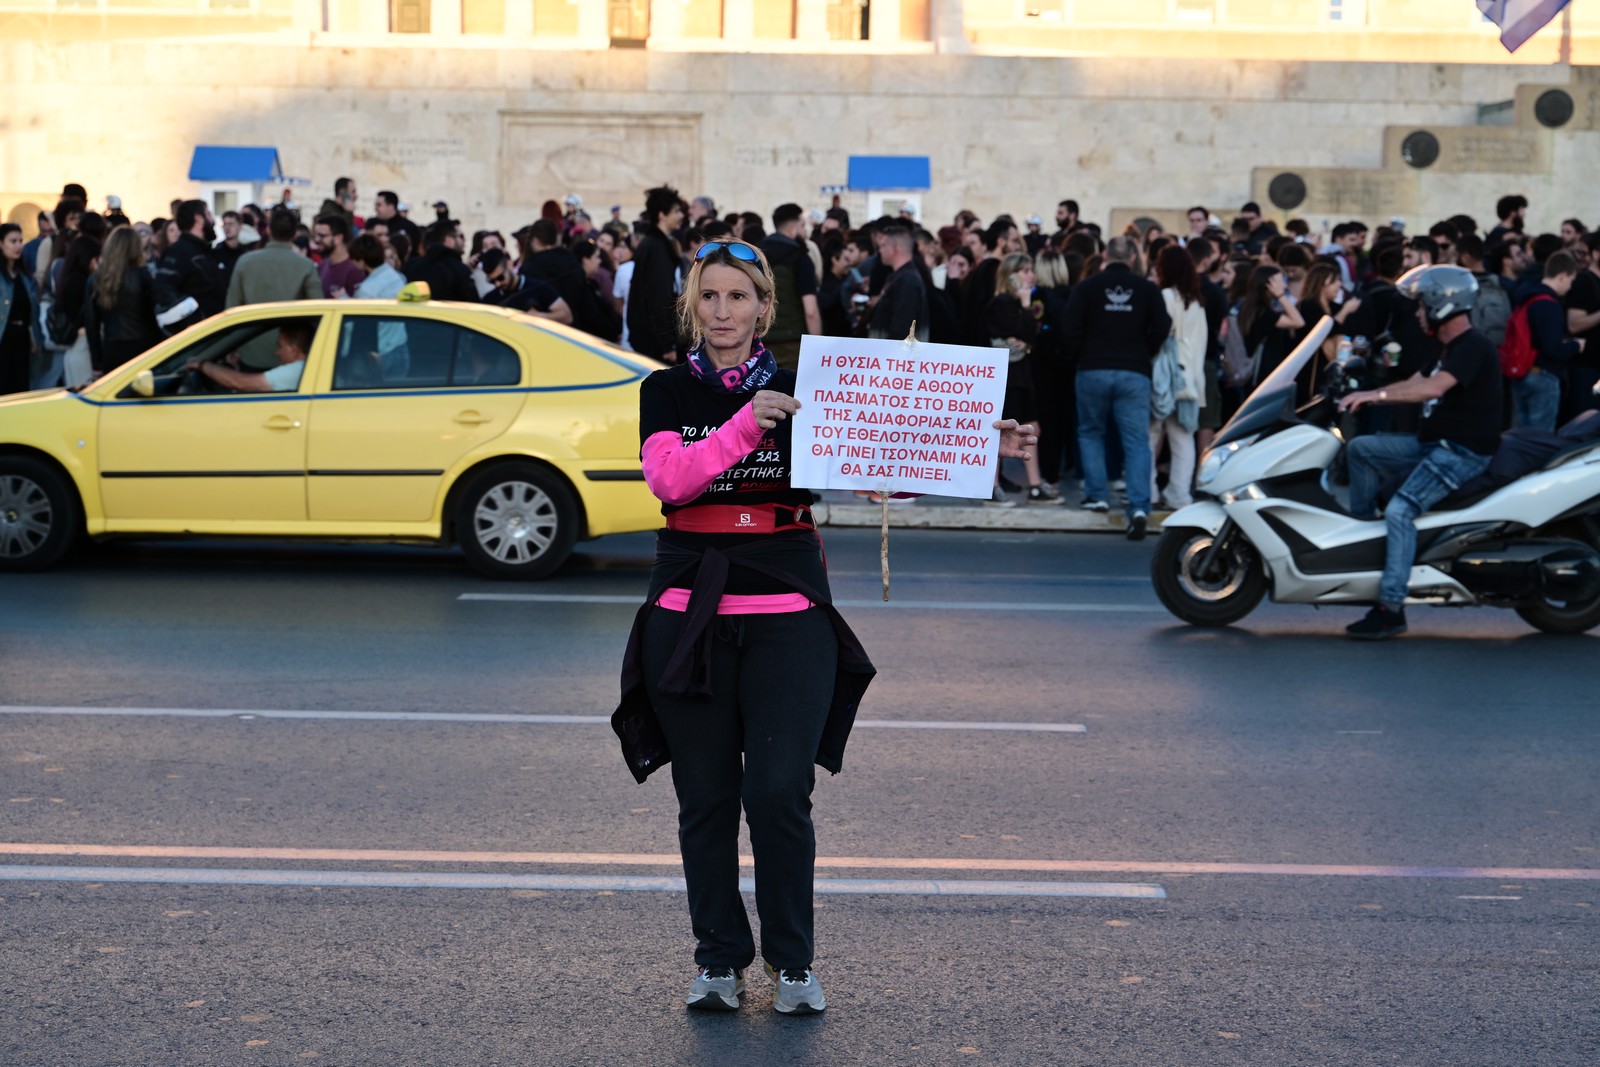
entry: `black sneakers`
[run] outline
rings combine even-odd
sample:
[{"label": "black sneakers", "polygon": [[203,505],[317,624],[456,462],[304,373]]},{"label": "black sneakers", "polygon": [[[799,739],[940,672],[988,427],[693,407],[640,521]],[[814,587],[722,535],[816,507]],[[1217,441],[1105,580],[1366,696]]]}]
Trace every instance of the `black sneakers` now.
[{"label": "black sneakers", "polygon": [[1397,610],[1389,609],[1381,604],[1372,608],[1364,618],[1346,627],[1346,634],[1353,639],[1372,641],[1383,640],[1404,634],[1408,630],[1403,608]]},{"label": "black sneakers", "polygon": [[1131,541],[1142,541],[1146,536],[1148,524],[1148,514],[1143,511],[1136,511],[1130,516],[1126,532],[1127,539]]}]

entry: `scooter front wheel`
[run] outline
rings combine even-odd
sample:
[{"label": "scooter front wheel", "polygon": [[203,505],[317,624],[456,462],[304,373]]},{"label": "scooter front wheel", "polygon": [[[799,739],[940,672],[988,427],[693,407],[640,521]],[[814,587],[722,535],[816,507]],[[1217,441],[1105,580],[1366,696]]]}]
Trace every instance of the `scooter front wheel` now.
[{"label": "scooter front wheel", "polygon": [[1252,546],[1241,536],[1226,537],[1219,551],[1212,553],[1214,537],[1209,531],[1193,528],[1165,528],[1152,560],[1152,581],[1159,600],[1173,615],[1188,624],[1201,627],[1224,627],[1242,620],[1257,606],[1267,590],[1267,579]]}]

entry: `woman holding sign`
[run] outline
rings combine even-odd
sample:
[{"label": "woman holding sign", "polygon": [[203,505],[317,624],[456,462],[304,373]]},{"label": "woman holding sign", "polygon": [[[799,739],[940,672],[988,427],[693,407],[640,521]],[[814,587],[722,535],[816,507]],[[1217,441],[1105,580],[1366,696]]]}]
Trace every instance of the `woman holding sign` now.
[{"label": "woman holding sign", "polygon": [[[756,947],[739,888],[738,845],[741,806],[750,827],[763,960],[775,984],[774,1007],[782,1014],[816,1013],[826,1004],[812,969],[814,835],[810,812],[815,763],[837,774],[857,706],[875,671],[858,641],[833,606],[809,491],[788,484],[795,372],[781,369],[759,337],[774,320],[776,283],[761,251],[740,241],[713,241],[699,247],[679,301],[680,320],[694,344],[683,364],[652,374],[641,386],[642,466],[665,517],[647,599],[636,618],[623,666],[623,699],[613,719],[630,768],[639,782],[670,759],[679,808],[679,832],[698,966],[686,1002],[694,1008],[736,1010]],[[1028,439],[1011,424],[1000,424],[1002,455],[1019,455]]]}]

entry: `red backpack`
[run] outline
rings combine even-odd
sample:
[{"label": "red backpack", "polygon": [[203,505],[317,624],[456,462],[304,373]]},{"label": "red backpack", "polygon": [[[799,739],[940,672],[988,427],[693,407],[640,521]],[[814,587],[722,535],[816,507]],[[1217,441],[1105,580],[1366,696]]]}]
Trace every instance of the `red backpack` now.
[{"label": "red backpack", "polygon": [[1554,301],[1554,297],[1541,292],[1525,301],[1514,310],[1507,323],[1505,335],[1499,347],[1500,361],[1503,375],[1509,379],[1520,380],[1526,378],[1533,367],[1538,353],[1534,345],[1529,321],[1528,312],[1532,304],[1539,301]]}]

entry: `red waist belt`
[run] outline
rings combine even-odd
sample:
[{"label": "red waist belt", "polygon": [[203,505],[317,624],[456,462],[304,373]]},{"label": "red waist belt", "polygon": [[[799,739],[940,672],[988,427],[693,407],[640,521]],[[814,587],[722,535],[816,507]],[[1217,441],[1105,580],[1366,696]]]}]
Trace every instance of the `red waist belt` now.
[{"label": "red waist belt", "polygon": [[672,530],[701,533],[770,533],[794,530],[816,530],[816,524],[809,507],[767,503],[746,505],[699,505],[680,509],[665,516],[666,527]]}]

